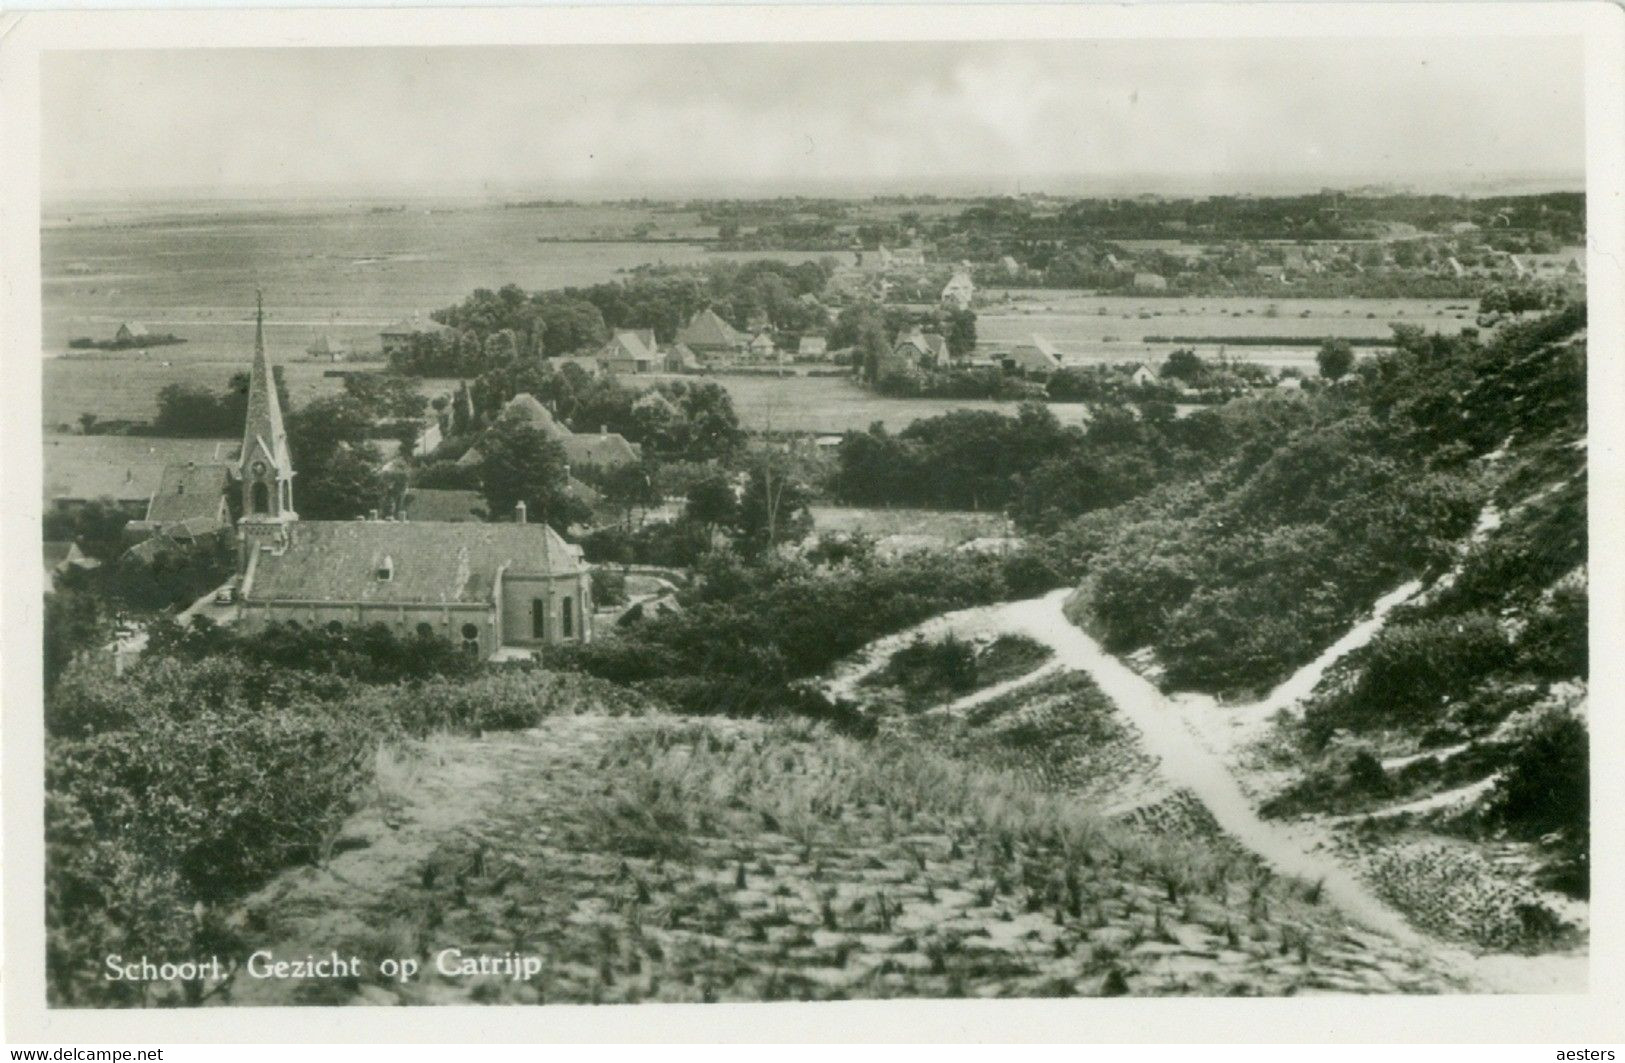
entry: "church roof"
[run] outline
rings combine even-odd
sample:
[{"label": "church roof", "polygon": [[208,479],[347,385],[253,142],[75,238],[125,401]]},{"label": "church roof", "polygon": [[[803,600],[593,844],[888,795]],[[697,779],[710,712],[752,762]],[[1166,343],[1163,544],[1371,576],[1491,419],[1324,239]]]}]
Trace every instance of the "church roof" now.
[{"label": "church roof", "polygon": [[289,455],[283,417],[271,367],[265,348],[263,330],[263,307],[259,306],[256,313],[255,350],[251,366],[246,418],[241,457],[245,463],[261,457],[273,464],[284,476],[292,473],[292,463]]},{"label": "church roof", "polygon": [[405,519],[411,521],[444,522],[472,522],[485,520],[487,515],[485,502],[480,492],[469,490],[412,488],[406,491],[403,499],[402,510]]},{"label": "church roof", "polygon": [[[498,571],[516,575],[576,575],[585,569],[579,550],[543,523],[453,523],[410,521],[300,521],[287,526],[288,543],[281,551],[261,550],[252,560],[251,576],[246,582],[244,597],[249,602],[298,601],[362,602],[392,604],[489,603],[493,598]],[[389,580],[377,577],[387,558],[391,574]]]}]

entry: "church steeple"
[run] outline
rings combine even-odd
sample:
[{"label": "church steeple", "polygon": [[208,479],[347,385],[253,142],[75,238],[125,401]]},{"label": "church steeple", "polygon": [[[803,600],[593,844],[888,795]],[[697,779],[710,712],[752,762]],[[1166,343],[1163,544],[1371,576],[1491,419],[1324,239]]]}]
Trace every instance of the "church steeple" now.
[{"label": "church steeple", "polygon": [[292,500],[291,481],[294,475],[273,371],[264,343],[262,296],[257,292],[255,342],[250,374],[240,468],[243,491],[244,521],[281,523],[297,519]]}]

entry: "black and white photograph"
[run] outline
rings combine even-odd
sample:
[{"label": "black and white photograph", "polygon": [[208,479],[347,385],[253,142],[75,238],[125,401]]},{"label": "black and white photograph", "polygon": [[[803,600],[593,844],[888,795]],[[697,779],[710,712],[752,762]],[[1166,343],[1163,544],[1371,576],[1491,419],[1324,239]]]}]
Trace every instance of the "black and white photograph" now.
[{"label": "black and white photograph", "polygon": [[39,969],[45,1011],[1041,1000],[1585,995],[1593,988],[1588,298],[1599,258],[1588,205],[1587,44],[1578,34],[931,36],[917,38],[372,42],[56,47],[38,55],[37,342],[7,343],[7,373],[38,373],[38,433],[10,443],[8,462],[39,465],[22,553],[44,564],[23,611],[41,663],[33,703],[5,706],[8,745],[26,713],[41,736],[33,867],[42,894]]}]

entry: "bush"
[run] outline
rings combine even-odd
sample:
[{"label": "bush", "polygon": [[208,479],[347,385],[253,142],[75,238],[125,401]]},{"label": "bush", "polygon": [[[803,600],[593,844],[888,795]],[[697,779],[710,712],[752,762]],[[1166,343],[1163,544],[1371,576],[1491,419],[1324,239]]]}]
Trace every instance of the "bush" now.
[{"label": "bush", "polygon": [[1500,821],[1521,835],[1533,837],[1557,832],[1583,850],[1589,847],[1589,739],[1585,721],[1569,709],[1551,708],[1535,713],[1515,734],[1507,764],[1492,794],[1491,807]]}]

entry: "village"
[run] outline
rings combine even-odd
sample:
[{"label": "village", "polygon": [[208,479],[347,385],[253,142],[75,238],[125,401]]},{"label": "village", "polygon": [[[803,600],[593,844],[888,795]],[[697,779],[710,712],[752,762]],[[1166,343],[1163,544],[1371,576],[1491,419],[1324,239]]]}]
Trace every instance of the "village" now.
[{"label": "village", "polygon": [[[1526,979],[1569,985],[1585,943],[1584,839],[1571,810],[1508,794],[1539,757],[1571,755],[1586,695],[1573,629],[1584,599],[1583,541],[1573,531],[1585,455],[1572,447],[1576,358],[1583,384],[1585,270],[1561,206],[1448,199],[1425,228],[1331,217],[1317,240],[1167,229],[1202,203],[1132,201],[1137,237],[1113,235],[1091,205],[1031,198],[970,203],[822,236],[774,205],[753,225],[737,203],[693,261],[665,262],[658,229],[615,247],[644,257],[606,278],[533,288],[498,275],[449,295],[425,263],[351,265],[318,286],[244,284],[231,305],[112,307],[81,270],[57,297],[97,305],[98,341],[75,336],[47,362],[43,497],[48,728],[67,758],[136,732],[151,756],[248,758],[324,795],[289,812],[280,788],[244,800],[242,815],[320,825],[322,842],[278,830],[222,867],[191,863],[160,903],[216,911],[290,955],[335,932],[357,956],[409,950],[362,927],[402,919],[424,946],[450,947],[425,912],[451,911],[460,933],[499,951],[539,934],[547,973],[499,987],[446,978],[403,988],[357,976],[321,990],[333,999],[415,1003],[565,1000],[690,1000],[938,993],[1434,992],[1502,982],[1501,956],[1531,956]],[[646,893],[669,905],[671,927],[491,922],[489,905],[599,904],[606,853],[623,866],[634,912]],[[104,934],[89,900],[63,913],[63,1000],[188,1002],[198,987],[95,986],[79,977]],[[1483,617],[1486,571],[1535,540],[1546,544],[1532,584],[1508,583],[1494,600],[1535,619],[1509,634]],[[408,294],[358,313],[345,286],[392,268]],[[449,210],[346,213],[346,224],[456,228]],[[802,789],[804,775],[883,794],[869,811]],[[1013,827],[988,817],[1033,777],[1043,798]],[[757,756],[796,766],[778,797],[758,789]],[[1103,887],[1056,862],[1077,850],[1113,869]],[[244,1003],[318,1003],[270,985],[240,986]],[[531,240],[525,256],[584,255],[583,244]],[[705,787],[680,760],[742,797],[713,809]],[[731,950],[721,966],[687,950],[696,933]],[[429,901],[400,914],[401,866]],[[1469,664],[1433,675],[1408,646]],[[1415,203],[1376,196],[1367,211],[1415,214]],[[545,889],[500,861],[564,876]],[[1459,405],[1475,412],[1438,429],[1431,410]],[[933,781],[975,770],[969,795]],[[511,220],[558,207],[498,207]],[[1339,665],[1376,677],[1339,686]],[[893,816],[922,817],[904,841]]]}]

